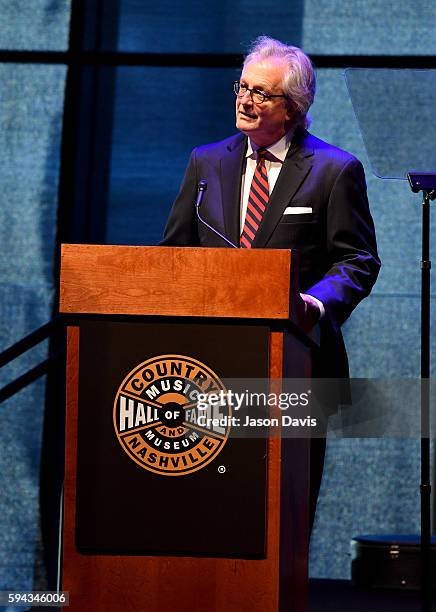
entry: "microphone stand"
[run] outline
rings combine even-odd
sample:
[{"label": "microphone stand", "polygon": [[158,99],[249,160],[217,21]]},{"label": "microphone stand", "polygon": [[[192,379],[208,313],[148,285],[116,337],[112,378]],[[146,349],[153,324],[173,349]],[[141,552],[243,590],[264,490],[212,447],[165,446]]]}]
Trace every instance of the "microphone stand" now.
[{"label": "microphone stand", "polygon": [[200,222],[207,227],[227,243],[230,247],[235,248],[240,248],[232,242],[216,229],[204,220],[200,214],[200,208],[204,194],[207,188],[207,181],[203,179],[198,182],[197,188],[197,198],[195,203],[197,216]]},{"label": "microphone stand", "polygon": [[430,202],[436,198],[436,174],[409,172],[407,176],[413,193],[423,192],[422,225],[421,291],[421,482],[420,487],[421,509],[421,538],[420,542],[421,580],[421,612],[431,612],[432,591],[431,586],[431,494],[430,471],[430,272],[431,268],[430,253]]}]

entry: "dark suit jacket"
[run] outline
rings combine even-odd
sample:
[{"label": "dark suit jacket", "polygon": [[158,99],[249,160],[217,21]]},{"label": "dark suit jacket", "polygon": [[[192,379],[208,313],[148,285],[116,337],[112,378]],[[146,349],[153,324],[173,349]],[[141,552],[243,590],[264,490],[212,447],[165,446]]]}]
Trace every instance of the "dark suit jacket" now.
[{"label": "dark suit jacket", "polygon": [[[377,253],[374,227],[368,204],[363,166],[354,156],[305,132],[293,140],[281,170],[262,221],[253,243],[253,248],[276,248],[297,249],[300,253],[300,291],[309,293],[323,302],[327,314],[321,322],[321,348],[316,356],[314,375],[334,378],[348,376],[348,365],[340,327],[361,299],[368,295],[377,277],[380,265]],[[206,221],[235,243],[239,245],[241,176],[244,167],[247,139],[244,135],[238,134],[223,141],[200,147],[192,152],[182,185],[167,222],[162,245],[181,245],[215,247],[227,247],[226,243],[197,220],[194,205],[199,180],[205,179],[208,184],[201,210]],[[313,213],[282,215],[288,206],[311,207]]]}]

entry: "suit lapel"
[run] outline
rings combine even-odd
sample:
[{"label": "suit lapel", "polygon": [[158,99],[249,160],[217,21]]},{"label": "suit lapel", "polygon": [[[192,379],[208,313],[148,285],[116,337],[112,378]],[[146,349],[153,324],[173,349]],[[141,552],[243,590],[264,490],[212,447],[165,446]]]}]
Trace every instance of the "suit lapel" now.
[{"label": "suit lapel", "polygon": [[226,235],[234,244],[239,245],[240,233],[240,207],[241,181],[247,141],[245,136],[241,135],[236,136],[233,142],[228,145],[228,152],[220,159],[220,176],[225,227]]},{"label": "suit lapel", "polygon": [[312,165],[313,148],[308,145],[306,140],[297,141],[291,145],[280,172],[261,223],[253,242],[252,248],[261,248],[265,246],[274,230],[281,218],[285,209],[310,172]]}]

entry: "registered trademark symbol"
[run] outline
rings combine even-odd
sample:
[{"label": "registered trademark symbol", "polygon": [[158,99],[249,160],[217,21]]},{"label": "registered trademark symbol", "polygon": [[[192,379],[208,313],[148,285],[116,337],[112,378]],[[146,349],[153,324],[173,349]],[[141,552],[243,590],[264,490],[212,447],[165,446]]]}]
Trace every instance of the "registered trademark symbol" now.
[{"label": "registered trademark symbol", "polygon": [[226,467],[224,465],[220,465],[218,468],[218,473],[222,474],[226,472]]}]

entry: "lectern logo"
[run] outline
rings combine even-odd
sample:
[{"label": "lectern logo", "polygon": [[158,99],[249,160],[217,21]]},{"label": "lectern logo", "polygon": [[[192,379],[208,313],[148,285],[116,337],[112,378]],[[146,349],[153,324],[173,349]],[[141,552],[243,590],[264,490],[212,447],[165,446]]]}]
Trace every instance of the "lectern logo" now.
[{"label": "lectern logo", "polygon": [[179,355],[161,355],[141,363],[128,374],[121,384],[115,397],[113,415],[115,431],[123,450],[142,468],[161,475],[178,476],[189,474],[203,468],[217,457],[226,443],[230,430],[231,407],[224,403],[201,410],[197,407],[198,394],[226,391],[221,380],[208,366],[192,358]]}]

